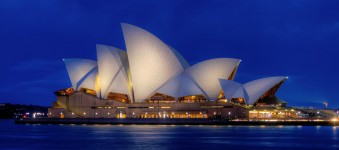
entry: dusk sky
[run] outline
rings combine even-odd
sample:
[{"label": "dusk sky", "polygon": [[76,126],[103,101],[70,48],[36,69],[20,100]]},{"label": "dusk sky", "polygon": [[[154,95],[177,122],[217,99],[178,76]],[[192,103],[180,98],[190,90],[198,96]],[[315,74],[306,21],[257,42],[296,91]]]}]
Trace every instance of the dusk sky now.
[{"label": "dusk sky", "polygon": [[177,50],[186,58],[191,65],[204,60],[223,57],[230,58],[237,58],[242,60],[234,81],[244,83],[259,78],[273,76],[288,76],[289,78],[281,87],[276,95],[287,102],[289,106],[306,106],[325,107],[321,102],[328,101],[331,108],[339,108],[339,93],[338,89],[339,79],[339,0],[236,0],[232,1],[222,0],[217,1],[177,0],[160,1],[156,0],[142,0],[116,2],[112,1],[58,0],[0,0],[0,62],[1,72],[0,103],[10,103],[33,104],[48,106],[57,99],[53,92],[71,86],[62,58],[86,58],[96,60],[96,44],[105,44],[125,49],[125,45],[120,24],[124,22],[138,26],[152,33],[163,41]]}]

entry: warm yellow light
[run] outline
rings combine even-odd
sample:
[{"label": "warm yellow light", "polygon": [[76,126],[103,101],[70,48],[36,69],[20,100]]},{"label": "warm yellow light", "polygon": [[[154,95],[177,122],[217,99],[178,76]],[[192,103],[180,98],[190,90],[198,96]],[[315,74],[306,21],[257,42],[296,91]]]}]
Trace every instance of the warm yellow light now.
[{"label": "warm yellow light", "polygon": [[334,122],[338,121],[338,119],[337,118],[333,118],[333,119],[330,120]]},{"label": "warm yellow light", "polygon": [[98,94],[100,90],[100,79],[98,74],[95,79],[95,88],[96,94]]}]

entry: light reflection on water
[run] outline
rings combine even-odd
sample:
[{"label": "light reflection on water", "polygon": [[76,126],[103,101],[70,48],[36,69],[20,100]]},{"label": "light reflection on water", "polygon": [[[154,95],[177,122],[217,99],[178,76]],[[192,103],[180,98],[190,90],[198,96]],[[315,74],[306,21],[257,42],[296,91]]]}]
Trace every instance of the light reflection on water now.
[{"label": "light reflection on water", "polygon": [[312,149],[335,149],[339,148],[338,131],[337,127],[317,126],[229,126],[183,125],[15,125],[13,120],[0,120],[0,149],[213,149],[222,149],[226,148],[245,149],[299,149],[303,148]]}]

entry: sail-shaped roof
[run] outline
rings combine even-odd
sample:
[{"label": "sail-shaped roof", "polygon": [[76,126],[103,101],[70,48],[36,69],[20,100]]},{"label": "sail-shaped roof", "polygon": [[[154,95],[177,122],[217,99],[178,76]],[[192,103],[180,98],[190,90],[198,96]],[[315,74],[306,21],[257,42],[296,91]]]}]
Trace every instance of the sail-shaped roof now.
[{"label": "sail-shaped roof", "polygon": [[216,100],[218,97],[222,89],[219,82],[219,79],[228,79],[231,75],[234,70],[236,70],[237,66],[239,65],[240,61],[239,59],[227,58],[215,58],[217,59],[212,59],[201,62],[190,67],[186,70],[185,71],[202,89],[208,99],[212,100]]},{"label": "sail-shaped roof", "polygon": [[107,98],[109,92],[118,93],[129,95],[128,83],[129,83],[127,72],[125,67],[124,62],[127,58],[127,56],[126,52],[120,49],[114,47],[103,45],[97,45],[97,53],[98,65],[100,81],[101,95],[102,98]]},{"label": "sail-shaped roof", "polygon": [[184,69],[181,63],[171,49],[162,41],[152,34],[140,28],[126,23],[122,23],[123,33],[127,50],[129,65],[130,69],[135,101],[140,102],[146,99],[152,95],[158,89],[165,83],[169,80],[180,74]]},{"label": "sail-shaped roof", "polygon": [[253,105],[261,96],[276,85],[286,80],[288,78],[284,76],[277,76],[275,77],[270,77],[259,79],[246,83],[243,85],[247,93],[248,93],[249,99],[247,100],[249,105]]}]

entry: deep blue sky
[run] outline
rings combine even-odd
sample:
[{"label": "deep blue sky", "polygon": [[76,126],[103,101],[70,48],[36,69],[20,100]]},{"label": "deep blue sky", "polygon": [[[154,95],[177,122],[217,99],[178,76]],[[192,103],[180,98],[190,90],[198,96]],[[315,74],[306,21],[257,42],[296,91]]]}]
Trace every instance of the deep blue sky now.
[{"label": "deep blue sky", "polygon": [[0,67],[2,68],[0,82],[0,103],[6,102],[15,103],[36,104],[49,106],[55,100],[54,91],[71,86],[66,69],[63,63],[62,58],[83,58],[96,59],[95,44],[106,44],[125,49],[120,22],[125,22],[139,26],[149,31],[176,49],[192,64],[205,60],[220,57],[238,58],[242,60],[235,80],[242,83],[263,77],[282,75],[290,76],[288,80],[284,83],[276,95],[288,102],[290,106],[309,106],[324,107],[321,103],[325,100],[329,102],[330,107],[339,107],[338,84],[339,70],[339,1],[288,0],[268,0],[200,1],[194,0],[142,1],[138,0],[118,2],[106,1],[38,0],[0,0]]}]

